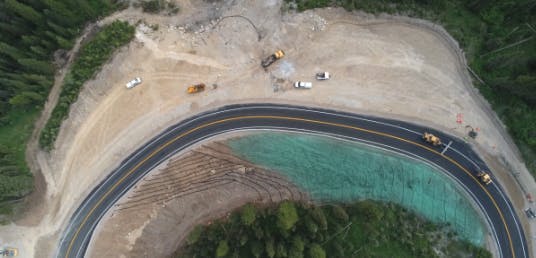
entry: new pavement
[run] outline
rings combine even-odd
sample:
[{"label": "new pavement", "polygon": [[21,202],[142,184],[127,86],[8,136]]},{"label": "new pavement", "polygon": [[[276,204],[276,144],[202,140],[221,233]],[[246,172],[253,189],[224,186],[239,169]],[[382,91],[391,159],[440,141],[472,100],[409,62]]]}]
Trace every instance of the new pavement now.
[{"label": "new pavement", "polygon": [[[67,227],[64,231],[56,253],[57,257],[84,257],[89,242],[96,226],[107,211],[137,182],[153,168],[174,154],[206,138],[229,131],[268,128],[293,131],[304,131],[330,135],[351,140],[366,140],[380,146],[409,154],[441,167],[468,192],[481,209],[492,228],[492,233],[499,247],[501,257],[529,257],[526,241],[519,219],[505,193],[495,180],[491,185],[483,186],[475,175],[479,170],[489,171],[488,167],[469,146],[461,140],[446,134],[417,125],[405,122],[333,111],[293,106],[269,104],[246,104],[228,106],[201,114],[181,122],[167,129],[125,159],[108,177],[92,190],[73,215]],[[443,146],[434,147],[423,142],[421,135],[425,130],[441,137]],[[452,141],[450,145],[445,151],[445,145]],[[490,171],[493,180],[493,171]]]}]

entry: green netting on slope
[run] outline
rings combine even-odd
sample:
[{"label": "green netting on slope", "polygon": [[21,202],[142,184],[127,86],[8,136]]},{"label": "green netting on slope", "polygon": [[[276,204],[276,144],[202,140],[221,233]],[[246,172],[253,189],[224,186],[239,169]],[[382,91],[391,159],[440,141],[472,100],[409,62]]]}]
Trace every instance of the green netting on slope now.
[{"label": "green netting on slope", "polygon": [[348,202],[361,199],[370,199],[394,202],[414,211],[435,222],[450,223],[459,236],[477,245],[482,245],[484,241],[484,227],[477,212],[466,197],[462,194],[453,181],[439,171],[424,163],[407,158],[403,156],[380,150],[365,145],[338,140],[332,138],[309,135],[284,133],[260,133],[229,140],[228,144],[235,153],[251,162],[283,173],[294,183],[309,193],[313,199],[324,201],[339,201]]}]

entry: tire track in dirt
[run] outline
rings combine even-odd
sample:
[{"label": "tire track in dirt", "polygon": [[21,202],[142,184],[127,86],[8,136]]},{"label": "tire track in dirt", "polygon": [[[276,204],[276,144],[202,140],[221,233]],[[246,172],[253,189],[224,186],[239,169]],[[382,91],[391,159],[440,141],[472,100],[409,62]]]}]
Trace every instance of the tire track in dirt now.
[{"label": "tire track in dirt", "polygon": [[132,196],[127,197],[126,201],[116,205],[116,211],[135,209],[154,203],[164,203],[172,199],[186,195],[203,191],[214,185],[223,185],[232,182],[239,182],[256,189],[260,196],[265,196],[272,202],[277,202],[281,200],[292,198],[302,198],[303,196],[288,185],[283,177],[258,168],[246,167],[241,163],[237,163],[229,160],[228,153],[219,152],[212,148],[207,146],[198,151],[192,151],[184,157],[170,162],[164,172],[143,180],[143,183],[134,189]]},{"label": "tire track in dirt", "polygon": [[[170,160],[163,168],[155,170],[154,173],[141,180],[109,213],[109,218],[101,222],[99,234],[95,236],[90,249],[91,257],[98,257],[106,252],[100,245],[108,241],[121,241],[119,235],[128,236],[130,250],[120,250],[105,254],[115,256],[140,254],[138,249],[143,249],[143,245],[154,240],[151,234],[156,231],[170,233],[162,226],[167,225],[173,225],[173,234],[164,239],[175,239],[177,245],[194,226],[200,223],[208,223],[212,220],[226,215],[229,211],[249,202],[253,202],[266,204],[275,203],[288,199],[302,201],[309,201],[308,196],[291,183],[282,175],[256,166],[234,155],[227,146],[220,142],[213,142],[190,151]],[[121,225],[127,220],[135,224],[128,227],[121,226],[121,230],[128,230],[122,233],[115,230],[108,232],[107,228],[113,227],[117,220]],[[200,211],[195,215],[191,215],[194,211]],[[217,200],[212,196],[218,196]]]},{"label": "tire track in dirt", "polygon": [[[47,181],[51,181],[42,172],[40,165],[37,158],[38,152],[42,152],[39,147],[39,138],[42,130],[50,117],[52,112],[58,101],[64,79],[80,49],[83,42],[100,27],[96,23],[92,23],[85,28],[81,36],[76,39],[72,49],[66,54],[69,56],[63,67],[58,69],[54,79],[54,83],[50,91],[40,116],[34,123],[34,128],[26,147],[25,155],[27,164],[34,177],[34,183],[35,187],[32,193],[25,198],[25,214],[31,215],[31,217],[40,219],[28,219],[29,216],[25,216],[16,221],[17,224],[31,226],[37,225],[42,217],[42,213],[46,211],[43,208],[43,199],[47,190]],[[29,212],[30,208],[33,211]]]}]

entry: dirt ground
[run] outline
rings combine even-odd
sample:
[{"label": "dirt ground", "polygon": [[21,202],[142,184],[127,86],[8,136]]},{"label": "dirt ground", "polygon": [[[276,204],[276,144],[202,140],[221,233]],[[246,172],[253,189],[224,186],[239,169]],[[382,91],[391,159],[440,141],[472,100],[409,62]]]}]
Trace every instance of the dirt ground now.
[{"label": "dirt ground", "polygon": [[110,211],[105,223],[100,224],[94,239],[90,244],[88,257],[166,257],[173,253],[192,228],[198,223],[210,223],[211,219],[223,217],[231,211],[249,202],[264,203],[277,203],[284,200],[308,201],[308,197],[285,179],[272,172],[264,170],[234,156],[227,146],[219,142],[213,142],[178,155],[154,170]]},{"label": "dirt ground", "polygon": [[[138,25],[135,40],[116,54],[92,82],[88,82],[63,125],[54,150],[49,154],[39,151],[35,157],[46,182],[42,213],[28,211],[24,221],[0,227],[0,241],[18,247],[23,258],[53,254],[59,233],[76,207],[96,184],[133,150],[170,125],[201,111],[232,103],[255,102],[273,102],[309,105],[394,118],[425,124],[461,137],[466,135],[466,124],[479,129],[478,139],[472,142],[478,152],[496,161],[492,171],[507,190],[519,210],[529,205],[521,193],[536,193],[536,185],[528,173],[501,124],[497,122],[489,107],[472,87],[463,56],[454,42],[440,27],[419,20],[386,16],[377,17],[333,8],[313,10],[298,14],[280,12],[281,1],[251,1],[241,0],[210,3],[199,0],[178,1],[180,12],[173,17],[143,14],[133,9],[127,9],[104,19],[101,24],[117,18],[135,23],[142,18],[146,24]],[[261,59],[277,49],[283,49],[287,55],[265,72],[259,65]],[[185,94],[186,86],[201,81],[209,86],[205,92],[195,95]],[[291,84],[295,80],[313,81],[314,88],[310,90],[294,90]],[[328,71],[334,76],[330,81],[314,82],[314,72]],[[144,83],[128,91],[124,84],[138,75]],[[456,123],[457,114],[462,114],[463,123]],[[147,26],[156,24],[160,27],[156,31]],[[135,243],[138,230],[129,243]]]}]

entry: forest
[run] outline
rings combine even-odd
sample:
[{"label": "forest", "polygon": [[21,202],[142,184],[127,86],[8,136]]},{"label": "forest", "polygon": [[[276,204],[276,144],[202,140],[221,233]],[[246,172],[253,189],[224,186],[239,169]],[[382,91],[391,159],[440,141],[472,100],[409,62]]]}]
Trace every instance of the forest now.
[{"label": "forest", "polygon": [[184,245],[177,250],[174,256],[178,258],[195,257],[263,257],[314,258],[337,257],[345,258],[356,257],[469,257],[479,258],[491,257],[491,253],[484,249],[458,239],[455,232],[451,231],[448,225],[438,225],[425,220],[396,204],[366,200],[347,205],[333,204],[318,206],[286,201],[273,206],[264,207],[248,204],[223,219],[196,226],[188,236]]},{"label": "forest", "polygon": [[[61,49],[68,51],[72,48],[75,38],[80,35],[83,27],[88,23],[106,15],[123,6],[112,0],[1,0],[0,6],[0,62],[0,213],[5,215],[11,213],[12,204],[31,191],[33,183],[33,178],[26,164],[25,155],[26,144],[32,131],[35,120],[42,109],[53,83],[55,72],[58,68],[57,61]],[[5,216],[0,216],[0,221],[5,222]]]},{"label": "forest", "polygon": [[299,11],[318,7],[337,6],[342,7],[349,11],[358,10],[376,14],[383,13],[396,14],[425,19],[441,25],[457,40],[464,51],[469,65],[474,74],[473,82],[480,92],[488,101],[508,129],[520,150],[529,171],[536,177],[536,14],[536,1],[530,0],[284,0],[287,4],[283,8],[295,8]]}]

